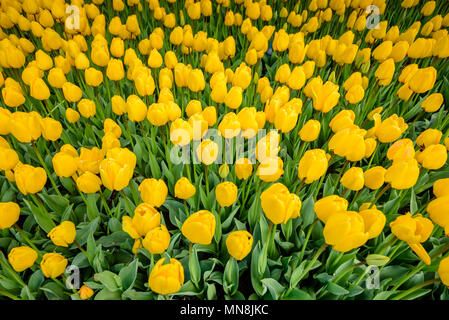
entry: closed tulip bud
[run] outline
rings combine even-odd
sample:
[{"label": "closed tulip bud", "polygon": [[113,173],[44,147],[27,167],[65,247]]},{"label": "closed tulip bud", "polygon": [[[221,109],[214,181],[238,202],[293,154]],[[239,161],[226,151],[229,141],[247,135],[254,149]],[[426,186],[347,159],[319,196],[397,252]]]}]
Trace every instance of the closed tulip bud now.
[{"label": "closed tulip bud", "polygon": [[364,178],[363,169],[359,167],[352,167],[347,171],[345,172],[340,180],[341,184],[346,188],[350,190],[357,191],[362,189],[364,185]]},{"label": "closed tulip bud", "polygon": [[236,159],[235,168],[235,173],[238,179],[241,179],[246,180],[251,174],[253,170],[253,166],[250,162],[248,158],[241,158],[237,160]]},{"label": "closed tulip bud", "polygon": [[79,101],[77,105],[79,111],[83,117],[87,118],[94,117],[96,113],[96,106],[94,101],[87,99],[83,99]]},{"label": "closed tulip bud", "polygon": [[80,114],[75,110],[71,108],[67,108],[65,114],[66,118],[69,123],[76,123],[80,118]]},{"label": "closed tulip bud", "polygon": [[167,259],[161,258],[155,265],[152,269],[149,278],[148,284],[151,290],[159,294],[170,294],[175,293],[179,291],[184,282],[184,271],[182,265],[178,260],[171,258],[169,263],[165,263]]},{"label": "closed tulip bud", "polygon": [[384,183],[385,181],[385,177],[386,169],[380,166],[376,166],[371,168],[364,172],[364,182],[365,186],[373,190],[379,189]]},{"label": "closed tulip bud", "polygon": [[239,108],[242,102],[242,88],[237,86],[233,86],[226,95],[224,101],[227,107],[232,108],[230,109],[235,109]]},{"label": "closed tulip bud", "polygon": [[78,293],[81,299],[86,300],[90,298],[94,293],[94,292],[91,288],[86,285],[83,285],[78,291]]},{"label": "closed tulip bud", "polygon": [[302,141],[309,142],[316,140],[318,137],[320,132],[321,126],[320,122],[317,120],[310,119],[312,120],[308,120],[300,130],[299,135]]},{"label": "closed tulip bud", "polygon": [[21,112],[14,112],[11,116],[11,132],[14,137],[18,140],[23,143],[28,143],[39,138],[42,132],[41,123],[42,118],[39,114],[33,111],[29,113]]},{"label": "closed tulip bud", "polygon": [[[429,202],[426,210],[429,214],[429,216],[434,223],[444,228],[447,236],[447,234],[449,223],[449,212],[448,208],[449,200],[449,196],[445,194],[438,194],[437,198]],[[435,191],[435,185],[434,188]]]},{"label": "closed tulip bud", "polygon": [[67,81],[64,73],[62,69],[60,68],[52,68],[49,72],[47,78],[50,85],[55,88],[62,88],[63,84]]},{"label": "closed tulip bud", "polygon": [[242,63],[235,71],[232,80],[232,85],[241,87],[244,90],[250,85],[252,77],[251,74],[251,69],[244,63]]},{"label": "closed tulip bud", "polygon": [[205,210],[201,210],[194,213],[187,218],[184,222],[181,229],[183,235],[189,240],[193,243],[197,243],[199,244],[206,245],[210,244],[215,233],[215,229],[216,223],[215,216],[209,211]]},{"label": "closed tulip bud", "polygon": [[162,63],[163,63],[163,59],[161,55],[158,51],[158,50],[154,48],[154,49],[151,50],[148,60],[148,65],[153,69],[161,67]]},{"label": "closed tulip bud", "polygon": [[245,56],[245,61],[248,65],[252,65],[251,66],[256,64],[258,60],[257,53],[257,51],[253,48],[248,50]]},{"label": "closed tulip bud", "polygon": [[363,245],[368,239],[369,233],[365,231],[365,224],[361,215],[353,211],[343,211],[330,216],[325,225],[323,232],[326,244],[332,245],[334,250],[342,252],[346,252]]},{"label": "closed tulip bud", "polygon": [[185,111],[188,117],[190,117],[193,115],[202,111],[202,106],[200,101],[198,100],[191,100],[187,105]]},{"label": "closed tulip bud", "polygon": [[0,202],[0,230],[6,229],[11,227],[18,221],[20,214],[20,208],[18,204],[13,202]]},{"label": "closed tulip bud", "polygon": [[383,42],[373,50],[372,55],[374,58],[380,62],[381,62],[387,59],[390,55],[392,51],[393,47],[393,42],[388,40]]},{"label": "closed tulip bud", "polygon": [[11,265],[16,272],[21,272],[31,267],[34,263],[38,257],[38,253],[30,247],[26,246],[19,246],[21,247],[16,247],[12,249],[8,255],[8,260]]},{"label": "closed tulip bud", "polygon": [[301,202],[298,196],[294,194],[290,193],[286,186],[280,183],[275,183],[265,190],[260,196],[262,208],[267,218],[274,224],[287,223],[288,220],[300,216]]},{"label": "closed tulip bud", "polygon": [[428,91],[433,88],[434,85],[436,80],[437,72],[435,68],[433,67],[426,67],[428,68],[418,69],[411,78],[409,82],[409,85],[410,89],[417,93],[424,93]]},{"label": "closed tulip bud", "polygon": [[237,260],[241,260],[245,258],[250,252],[252,247],[253,239],[252,235],[248,232],[244,230],[240,230],[238,231],[234,231],[230,233],[226,239],[226,246],[229,254]]},{"label": "closed tulip bud", "polygon": [[336,195],[332,195],[323,198],[315,202],[314,207],[314,211],[317,216],[322,222],[326,223],[329,218],[336,213],[343,212],[347,210],[348,206],[348,202],[347,200]]},{"label": "closed tulip bud", "polygon": [[52,160],[53,166],[54,169],[56,174],[60,177],[70,177],[74,175],[78,169],[78,159],[76,158],[71,154],[64,152],[60,152],[56,153]]},{"label": "closed tulip bud", "polygon": [[46,278],[56,278],[60,275],[64,273],[67,265],[68,264],[68,260],[61,255],[57,253],[45,253],[40,264],[42,272]]},{"label": "closed tulip bud", "polygon": [[211,127],[216,123],[217,119],[217,115],[216,108],[213,106],[207,106],[201,113],[201,114],[203,117],[208,123],[209,127]]},{"label": "closed tulip bud", "polygon": [[127,111],[129,119],[133,122],[140,122],[144,120],[146,118],[147,114],[147,107],[143,101],[136,95],[129,95],[126,102],[127,107]]},{"label": "closed tulip bud", "polygon": [[14,175],[16,182],[16,184],[20,192],[25,195],[30,194],[28,193],[34,194],[42,190],[47,180],[47,175],[44,169],[40,167],[33,167],[30,165],[21,165],[20,167],[16,167],[14,171]]},{"label": "closed tulip bud", "polygon": [[209,139],[206,139],[201,142],[198,146],[196,150],[196,154],[198,158],[202,163],[206,165],[206,166],[211,164],[214,163],[218,155],[219,149],[218,144],[213,141]]},{"label": "closed tulip bud", "polygon": [[35,78],[32,82],[30,88],[30,95],[34,98],[38,100],[46,100],[50,97],[50,93],[49,89],[45,83],[41,78]]},{"label": "closed tulip bud", "polygon": [[449,257],[443,258],[440,262],[438,269],[438,274],[441,280],[444,285],[449,286]]},{"label": "closed tulip bud", "polygon": [[188,76],[189,78],[188,87],[191,91],[196,92],[204,90],[205,86],[205,82],[203,73],[201,69],[193,69],[189,72]]},{"label": "closed tulip bud", "polygon": [[[134,153],[125,148],[115,148],[108,150],[105,160],[101,160],[99,167],[99,170],[101,177],[102,182],[106,188],[110,190],[114,190],[119,191],[126,187],[132,177],[133,173],[136,163],[136,157]],[[79,158],[82,159],[82,153]]]},{"label": "closed tulip bud", "polygon": [[193,131],[192,127],[189,122],[179,118],[172,122],[170,126],[170,139],[174,145],[184,146],[188,144],[189,144],[193,137]]},{"label": "closed tulip bud", "polygon": [[166,251],[170,243],[170,234],[167,229],[164,225],[160,225],[160,226],[153,229],[148,232],[142,242],[143,247],[148,250],[152,254],[161,254]]},{"label": "closed tulip bud", "polygon": [[62,87],[64,96],[68,103],[69,102],[77,102],[81,99],[82,95],[82,93],[81,89],[77,86],[70,82],[65,82]]},{"label": "closed tulip bud", "polygon": [[231,206],[236,200],[238,191],[237,186],[231,182],[227,181],[221,183],[216,187],[215,192],[216,199],[220,206],[225,207]]},{"label": "closed tulip bud", "polygon": [[112,56],[117,57],[122,57],[124,54],[124,41],[121,39],[117,37],[114,37],[111,42],[110,49]]},{"label": "closed tulip bud", "polygon": [[328,162],[325,151],[321,149],[313,149],[305,152],[303,156],[299,162],[298,169],[298,178],[305,181],[305,183],[309,184],[319,179],[327,172]]},{"label": "closed tulip bud", "polygon": [[85,80],[87,85],[94,87],[98,87],[103,81],[103,73],[98,70],[97,70],[94,68],[89,68],[85,70]]},{"label": "closed tulip bud", "polygon": [[133,239],[137,239],[141,237],[144,237],[147,233],[160,225],[161,217],[160,213],[156,209],[150,205],[145,203],[141,203],[135,209],[133,218],[127,216],[123,216],[122,221],[122,226],[123,230],[130,235]]},{"label": "closed tulip bud", "polygon": [[96,175],[88,171],[86,172],[85,172],[76,179],[76,183],[79,190],[84,193],[95,193],[99,191],[100,191],[101,181],[101,179]]},{"label": "closed tulip bud", "polygon": [[147,118],[153,126],[162,126],[166,124],[169,120],[166,106],[162,103],[154,103],[149,106],[147,114]]},{"label": "closed tulip bud", "polygon": [[160,179],[158,180],[152,178],[150,179],[146,179],[142,181],[138,188],[141,195],[142,200],[146,203],[154,207],[160,207],[165,201],[168,193],[168,189],[164,181]]},{"label": "closed tulip bud", "polygon": [[226,163],[222,164],[219,168],[218,173],[219,171],[219,176],[223,179],[224,179],[228,176],[229,172],[229,166]]},{"label": "closed tulip bud", "polygon": [[68,245],[74,242],[76,234],[76,231],[74,223],[70,221],[63,221],[61,224],[53,228],[47,235],[56,246],[59,246],[68,247]]},{"label": "closed tulip bud", "polygon": [[174,189],[175,191],[175,197],[185,200],[191,197],[196,194],[196,188],[187,178],[183,177],[176,182]]},{"label": "closed tulip bud", "polygon": [[427,112],[435,112],[439,110],[444,101],[443,96],[441,93],[434,93],[430,95],[421,103],[421,108],[425,110]]},{"label": "closed tulip bud", "polygon": [[387,170],[385,174],[385,182],[390,183],[393,188],[401,190],[404,189],[408,189],[414,186],[418,180],[419,174],[419,167],[417,161],[414,159],[407,160],[402,160],[394,161],[392,165]]},{"label": "closed tulip bud", "polygon": [[17,107],[23,105],[25,102],[25,98],[22,92],[16,88],[15,87],[11,87],[5,86],[2,90],[2,95],[4,103],[9,107]]},{"label": "closed tulip bud", "polygon": [[55,141],[59,139],[62,133],[63,128],[60,122],[51,118],[44,118],[41,123],[42,129],[42,135],[46,140],[51,141]]},{"label": "closed tulip bud", "polygon": [[324,84],[320,84],[318,81],[313,87],[313,93],[312,97],[313,101],[313,106],[315,110],[325,113],[329,112],[338,102],[340,95],[338,92],[339,86],[328,81]]},{"label": "closed tulip bud", "polygon": [[112,110],[115,114],[119,116],[127,112],[127,104],[124,99],[120,96],[116,95],[114,95],[111,99]]},{"label": "closed tulip bud", "polygon": [[375,74],[376,79],[377,79],[380,86],[386,86],[390,84],[393,77],[395,70],[395,66],[394,61],[391,57],[380,64],[378,68],[376,69]]},{"label": "closed tulip bud", "polygon": [[14,167],[18,164],[19,160],[19,159],[18,155],[16,151],[7,147],[0,147],[0,170],[5,170],[5,171],[14,169]]},{"label": "closed tulip bud", "polygon": [[122,61],[118,59],[110,59],[108,63],[106,71],[106,75],[109,79],[114,81],[118,81],[124,78],[124,70]]},{"label": "closed tulip bud", "polygon": [[288,64],[284,64],[280,66],[276,72],[275,77],[275,81],[277,81],[281,83],[287,83],[288,79],[290,78],[291,72],[290,68]]},{"label": "closed tulip bud", "polygon": [[444,166],[447,160],[447,150],[445,146],[441,144],[434,144],[436,145],[431,145],[427,147],[421,152],[416,157],[417,161],[425,168],[431,170],[437,170]]},{"label": "closed tulip bud", "polygon": [[369,209],[361,210],[359,213],[362,217],[364,221],[365,227],[365,231],[369,234],[368,239],[372,239],[375,238],[380,235],[385,225],[386,219],[385,215],[379,210],[378,210],[374,208],[373,209]]},{"label": "closed tulip bud", "polygon": [[354,85],[348,90],[345,96],[345,98],[348,102],[352,104],[356,104],[360,102],[364,97],[364,88],[360,85]]}]

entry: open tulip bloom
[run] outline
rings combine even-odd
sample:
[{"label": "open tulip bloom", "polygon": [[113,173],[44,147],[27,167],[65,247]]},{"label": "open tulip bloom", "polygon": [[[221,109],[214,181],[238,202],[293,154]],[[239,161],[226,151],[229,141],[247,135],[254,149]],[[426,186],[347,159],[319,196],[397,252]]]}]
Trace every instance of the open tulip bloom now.
[{"label": "open tulip bloom", "polygon": [[[355,300],[362,299],[447,299],[449,292],[449,116],[448,112],[449,2],[445,0],[318,0],[296,1],[238,0],[106,0],[78,1],[4,0],[0,12],[0,299],[182,299],[186,295],[196,299],[256,300],[305,299]],[[74,270],[77,278],[72,287],[63,285]]]}]

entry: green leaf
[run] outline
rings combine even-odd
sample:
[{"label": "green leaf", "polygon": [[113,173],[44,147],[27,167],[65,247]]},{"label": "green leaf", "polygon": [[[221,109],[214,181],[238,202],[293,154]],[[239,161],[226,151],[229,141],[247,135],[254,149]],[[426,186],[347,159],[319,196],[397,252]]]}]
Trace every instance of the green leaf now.
[{"label": "green leaf", "polygon": [[132,288],[136,279],[137,275],[138,265],[138,260],[137,258],[131,262],[128,266],[121,269],[119,273],[119,276],[121,280],[124,291],[125,290]]},{"label": "green leaf", "polygon": [[283,300],[314,300],[306,291],[294,288],[287,296],[283,297],[282,301]]},{"label": "green leaf", "polygon": [[308,226],[313,222],[315,218],[314,207],[314,200],[312,196],[308,197],[303,203],[301,208],[301,212],[300,216],[302,217],[303,224],[303,228],[307,227]]},{"label": "green leaf", "polygon": [[194,245],[189,255],[189,268],[191,281],[198,286],[199,282],[201,278],[201,269],[197,254],[196,246]]},{"label": "green leaf", "polygon": [[416,199],[416,195],[413,187],[411,190],[410,207],[410,212],[412,215],[417,213],[418,209],[417,201]]},{"label": "green leaf", "polygon": [[116,291],[111,291],[106,288],[103,289],[97,293],[94,299],[95,300],[120,300],[121,297],[120,292]]},{"label": "green leaf", "polygon": [[266,285],[270,293],[274,300],[278,300],[281,297],[285,290],[285,287],[281,285],[278,281],[272,278],[264,278],[266,279],[262,279],[261,282]]},{"label": "green leaf", "polygon": [[100,215],[96,202],[98,195],[94,194],[88,194],[87,197],[86,201],[87,203],[87,216],[89,219],[91,221],[98,217]]},{"label": "green leaf", "polygon": [[100,273],[95,274],[94,277],[95,281],[102,283],[105,287],[107,289],[110,291],[119,291],[122,289],[122,285],[121,278],[117,275],[107,270]]},{"label": "green leaf", "polygon": [[348,294],[349,292],[349,291],[339,285],[332,282],[329,282],[327,285],[327,289],[330,293],[338,296]]},{"label": "green leaf", "polygon": [[24,199],[23,201],[26,203],[39,226],[47,233],[48,233],[56,226],[55,224],[49,215],[48,212],[44,212],[41,208],[36,206]]}]

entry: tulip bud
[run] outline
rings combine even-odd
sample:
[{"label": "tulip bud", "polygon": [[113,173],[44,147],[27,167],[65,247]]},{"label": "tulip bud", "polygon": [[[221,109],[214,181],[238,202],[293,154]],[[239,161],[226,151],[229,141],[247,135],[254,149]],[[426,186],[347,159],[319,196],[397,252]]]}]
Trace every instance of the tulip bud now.
[{"label": "tulip bud", "polygon": [[229,172],[229,166],[226,163],[222,164],[219,168],[219,176],[223,179],[224,179],[228,176]]},{"label": "tulip bud", "polygon": [[205,210],[201,210],[194,213],[187,218],[184,222],[181,229],[183,235],[189,240],[193,243],[196,243],[206,245],[210,244],[214,235],[215,231],[216,222],[215,217],[210,211]]},{"label": "tulip bud", "polygon": [[196,193],[196,188],[187,178],[183,177],[176,182],[174,189],[175,191],[175,197],[185,200],[191,197]]},{"label": "tulip bud", "polygon": [[11,265],[16,272],[21,272],[31,267],[34,263],[38,257],[37,252],[31,248],[27,246],[19,246],[21,247],[16,247],[12,249],[8,255],[8,260]]},{"label": "tulip bud", "polygon": [[317,216],[322,222],[326,223],[330,216],[334,215],[335,213],[342,212],[346,211],[348,207],[348,202],[347,200],[336,195],[332,195],[323,198],[315,202],[314,207],[314,211]]},{"label": "tulip bud", "polygon": [[377,254],[371,254],[366,257],[366,261],[367,265],[372,266],[382,266],[388,263],[390,259],[388,256],[385,256]]},{"label": "tulip bud", "polygon": [[13,202],[0,202],[0,230],[6,229],[11,227],[18,221],[20,214],[20,209],[19,205]]},{"label": "tulip bud", "polygon": [[321,149],[313,149],[305,152],[303,156],[299,162],[298,169],[298,177],[301,181],[305,180],[305,183],[309,184],[317,180],[323,176],[327,170],[328,162],[325,151]]},{"label": "tulip bud", "polygon": [[241,179],[246,180],[251,174],[253,170],[253,166],[250,162],[248,158],[241,158],[235,161],[235,173],[238,179]]},{"label": "tulip bud", "polygon": [[68,247],[68,245],[74,242],[76,234],[75,226],[73,222],[69,221],[63,221],[61,224],[53,228],[47,235],[57,247],[58,246]]},{"label": "tulip bud", "polygon": [[286,223],[289,219],[298,217],[300,215],[300,211],[302,203],[297,195],[290,193],[286,186],[280,183],[275,183],[265,190],[260,196],[262,208],[266,216],[271,222],[275,224]]},{"label": "tulip bud", "polygon": [[94,293],[94,292],[91,288],[86,285],[83,285],[78,291],[78,293],[81,299],[85,300],[90,298]]},{"label": "tulip bud", "polygon": [[184,271],[182,265],[178,260],[171,258],[168,263],[165,263],[167,258],[161,258],[155,265],[151,271],[149,278],[148,284],[151,290],[159,294],[164,294],[164,295],[178,292],[184,282]]},{"label": "tulip bud", "polygon": [[46,278],[56,278],[60,275],[64,273],[67,265],[68,264],[68,260],[61,255],[57,253],[45,253],[40,264],[42,272]]},{"label": "tulip bud", "polygon": [[244,230],[234,231],[230,233],[226,239],[226,246],[229,254],[237,260],[241,260],[245,258],[250,252],[252,247],[253,239],[252,235],[248,232]]},{"label": "tulip bud", "polygon": [[346,188],[350,190],[357,191],[362,189],[364,185],[364,180],[363,169],[359,167],[353,167],[344,173],[340,181],[342,185]]},{"label": "tulip bud", "polygon": [[88,193],[95,193],[99,191],[100,191],[101,181],[101,179],[96,175],[88,171],[86,172],[85,172],[76,179],[76,183],[78,188],[81,192]]},{"label": "tulip bud", "polygon": [[231,182],[227,181],[217,185],[215,192],[216,199],[220,206],[225,207],[230,206],[236,201],[237,197],[238,189],[237,191],[237,186]]},{"label": "tulip bud", "polygon": [[154,207],[160,207],[165,201],[168,193],[168,189],[165,183],[162,179],[157,180],[153,178],[149,179],[146,179],[142,181],[138,188],[141,195],[142,200],[150,205]]},{"label": "tulip bud", "polygon": [[143,247],[148,250],[152,254],[161,254],[166,251],[170,243],[170,234],[167,229],[164,225],[160,225],[160,226],[153,229],[148,232],[142,242]]}]

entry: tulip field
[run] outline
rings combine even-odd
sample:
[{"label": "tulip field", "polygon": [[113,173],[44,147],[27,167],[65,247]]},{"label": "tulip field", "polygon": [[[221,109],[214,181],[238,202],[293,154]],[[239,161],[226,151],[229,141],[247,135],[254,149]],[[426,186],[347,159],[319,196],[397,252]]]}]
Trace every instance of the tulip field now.
[{"label": "tulip field", "polygon": [[0,300],[449,300],[449,71],[449,0],[1,0],[0,13]]}]

